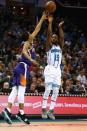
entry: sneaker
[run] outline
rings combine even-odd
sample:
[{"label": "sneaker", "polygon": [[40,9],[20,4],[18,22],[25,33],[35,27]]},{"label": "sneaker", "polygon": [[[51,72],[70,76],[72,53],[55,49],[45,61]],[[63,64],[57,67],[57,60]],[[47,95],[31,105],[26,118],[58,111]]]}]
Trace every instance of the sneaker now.
[{"label": "sneaker", "polygon": [[53,120],[55,120],[55,117],[53,113],[53,110],[49,110],[47,113],[48,117]]},{"label": "sneaker", "polygon": [[16,117],[18,120],[27,124],[30,124],[29,120],[26,118],[25,114],[21,115],[23,114],[20,114],[20,111],[16,116]]},{"label": "sneaker", "polygon": [[6,108],[2,111],[2,115],[4,119],[8,124],[12,124],[11,115],[11,114]]},{"label": "sneaker", "polygon": [[42,109],[42,117],[43,119],[47,119],[48,118],[46,109]]}]

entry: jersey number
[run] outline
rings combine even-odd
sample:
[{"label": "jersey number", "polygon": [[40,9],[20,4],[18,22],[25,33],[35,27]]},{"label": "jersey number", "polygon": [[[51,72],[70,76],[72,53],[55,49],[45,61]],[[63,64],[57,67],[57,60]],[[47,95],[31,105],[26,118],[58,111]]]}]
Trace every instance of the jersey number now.
[{"label": "jersey number", "polygon": [[55,54],[54,58],[55,56],[54,61],[58,61],[59,63],[59,56],[60,55],[56,54]]},{"label": "jersey number", "polygon": [[58,66],[59,60],[59,54],[55,54],[54,57],[54,66]]}]

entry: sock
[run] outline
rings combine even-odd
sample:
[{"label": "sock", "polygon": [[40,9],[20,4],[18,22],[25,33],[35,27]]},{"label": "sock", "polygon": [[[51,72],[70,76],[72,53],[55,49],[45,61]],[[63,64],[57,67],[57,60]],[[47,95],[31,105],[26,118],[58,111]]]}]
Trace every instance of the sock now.
[{"label": "sock", "polygon": [[11,111],[11,109],[7,107],[7,109],[10,113]]},{"label": "sock", "polygon": [[24,114],[24,110],[21,110],[19,111],[22,116]]},{"label": "sock", "polygon": [[50,110],[54,110],[55,104],[56,102],[55,101],[51,101],[50,108]]},{"label": "sock", "polygon": [[46,108],[47,106],[47,101],[48,100],[44,99],[42,104],[42,108]]}]

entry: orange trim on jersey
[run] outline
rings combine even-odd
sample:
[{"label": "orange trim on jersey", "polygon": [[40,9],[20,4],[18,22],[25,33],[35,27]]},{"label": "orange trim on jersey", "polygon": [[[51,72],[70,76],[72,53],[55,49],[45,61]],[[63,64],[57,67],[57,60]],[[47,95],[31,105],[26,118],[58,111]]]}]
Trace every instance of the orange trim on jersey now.
[{"label": "orange trim on jersey", "polygon": [[25,87],[26,87],[26,77],[25,79],[24,75],[21,74],[20,77],[20,84]]}]

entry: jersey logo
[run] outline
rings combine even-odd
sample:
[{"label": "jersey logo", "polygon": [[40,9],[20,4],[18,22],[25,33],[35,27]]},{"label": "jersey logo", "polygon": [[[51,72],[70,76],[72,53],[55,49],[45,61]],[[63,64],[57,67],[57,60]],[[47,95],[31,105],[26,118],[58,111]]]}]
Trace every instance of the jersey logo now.
[{"label": "jersey logo", "polygon": [[51,53],[57,53],[55,52],[61,53],[61,50],[59,49],[53,49],[52,48]]}]

